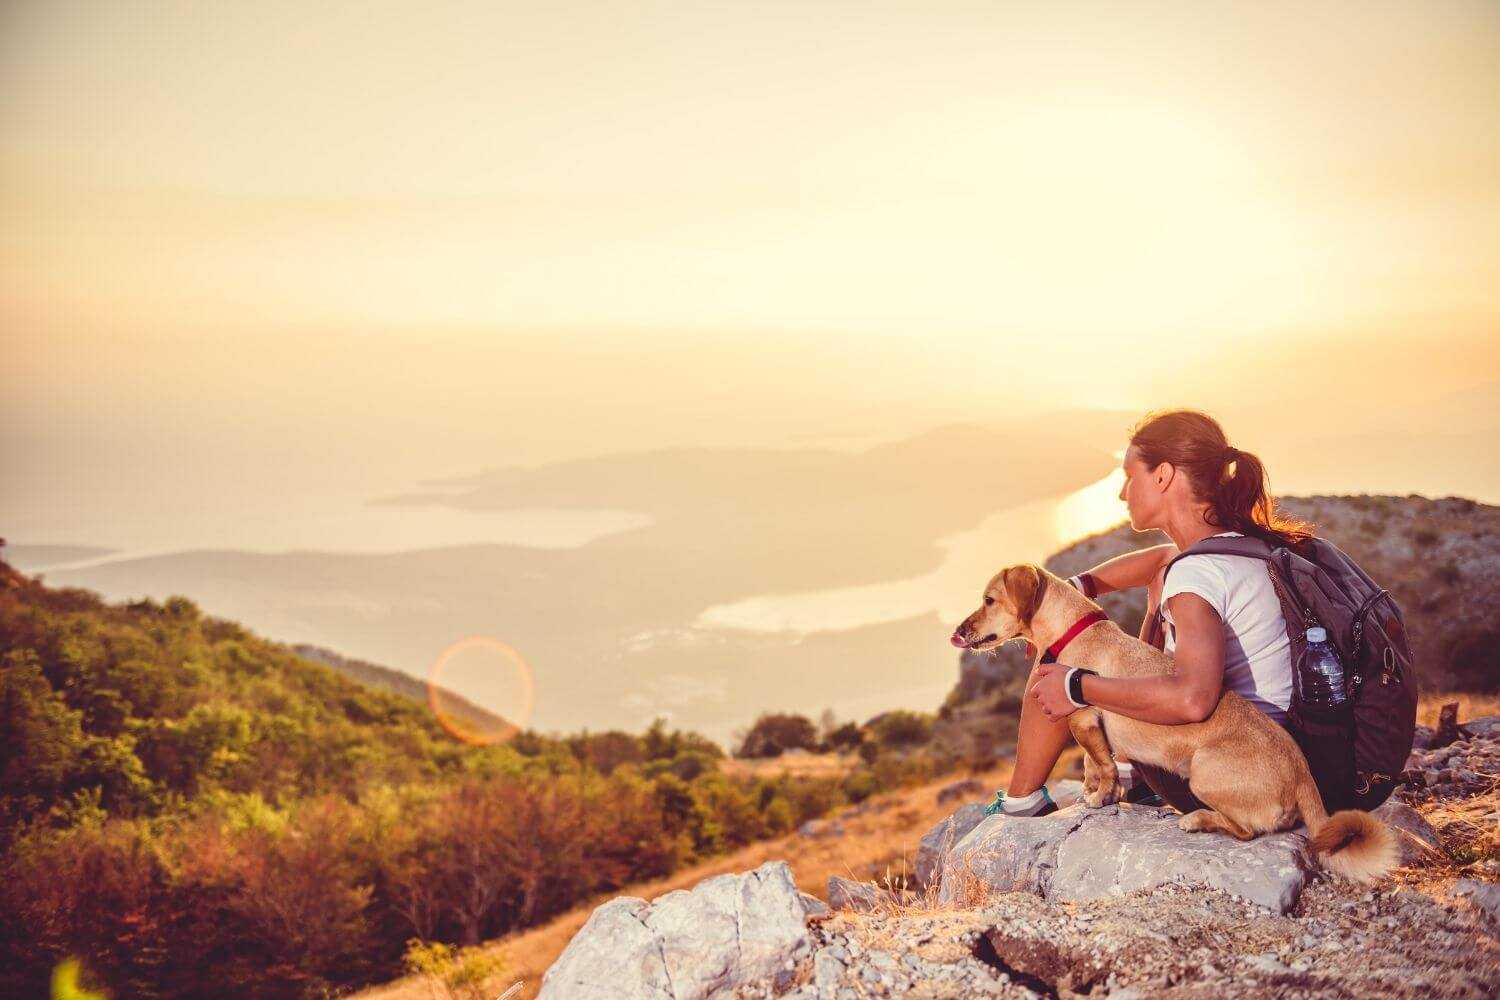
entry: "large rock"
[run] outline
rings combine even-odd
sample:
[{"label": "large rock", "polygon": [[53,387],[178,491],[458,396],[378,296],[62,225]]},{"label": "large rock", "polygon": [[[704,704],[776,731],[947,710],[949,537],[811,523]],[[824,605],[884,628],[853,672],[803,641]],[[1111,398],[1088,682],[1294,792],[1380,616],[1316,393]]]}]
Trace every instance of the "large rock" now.
[{"label": "large rock", "polygon": [[1178,814],[1167,809],[1118,804],[1091,811],[1078,804],[1041,818],[985,817],[942,858],[939,897],[947,905],[973,905],[985,892],[1032,892],[1052,901],[1086,901],[1174,882],[1206,884],[1284,914],[1291,908],[1306,881],[1305,835],[1291,832],[1262,836],[1245,843],[1221,833],[1186,833],[1177,827]]},{"label": "large rock", "polygon": [[875,885],[865,882],[859,882],[834,875],[828,878],[827,886],[828,904],[833,910],[849,910],[859,912],[865,912],[873,910],[879,905],[880,893]]},{"label": "large rock", "polygon": [[688,890],[676,890],[649,903],[634,897],[618,897],[598,907],[545,975],[538,997],[559,1000],[593,1000],[647,998],[654,1000],[687,1000],[729,991],[749,982],[771,980],[781,988],[791,983],[797,967],[811,955],[811,941],[806,928],[808,905],[797,889],[787,864],[777,861],[743,874],[715,876]]},{"label": "large rock", "polygon": [[[932,885],[944,855],[984,819],[983,812],[991,800],[967,803],[930,829],[920,840],[915,861],[915,884],[920,891]],[[1083,784],[1070,778],[1047,783],[1048,792],[1060,809],[1076,802],[1082,794]]]},{"label": "large rock", "polygon": [[1401,865],[1409,865],[1431,860],[1441,853],[1441,841],[1436,831],[1421,814],[1409,805],[1394,798],[1390,798],[1370,814],[1390,826],[1396,834],[1401,853]]},{"label": "large rock", "polygon": [[916,856],[914,877],[918,888],[925,889],[931,885],[944,857],[952,847],[962,840],[984,817],[985,802],[970,802],[960,807],[952,814],[937,824],[924,835],[919,842]]},{"label": "large rock", "polygon": [[1465,878],[1457,880],[1450,890],[1450,895],[1471,900],[1477,909],[1485,913],[1490,919],[1500,921],[1500,885]]}]

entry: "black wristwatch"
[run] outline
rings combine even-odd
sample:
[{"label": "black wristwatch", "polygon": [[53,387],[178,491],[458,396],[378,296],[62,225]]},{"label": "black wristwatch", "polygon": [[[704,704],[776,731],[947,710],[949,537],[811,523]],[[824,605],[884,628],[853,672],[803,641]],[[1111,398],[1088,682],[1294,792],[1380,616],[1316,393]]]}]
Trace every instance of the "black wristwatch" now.
[{"label": "black wristwatch", "polygon": [[1086,668],[1076,667],[1069,672],[1067,683],[1067,693],[1073,704],[1086,708],[1089,704],[1084,697],[1082,689],[1082,680],[1085,675],[1097,673]]}]

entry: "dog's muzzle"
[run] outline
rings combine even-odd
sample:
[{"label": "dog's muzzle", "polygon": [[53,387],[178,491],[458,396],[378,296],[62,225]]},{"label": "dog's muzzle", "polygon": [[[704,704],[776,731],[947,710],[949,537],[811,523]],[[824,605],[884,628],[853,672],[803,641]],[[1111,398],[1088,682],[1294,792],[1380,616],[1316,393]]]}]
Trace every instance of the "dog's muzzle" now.
[{"label": "dog's muzzle", "polygon": [[[950,640],[955,647],[962,648],[967,648],[971,643],[959,632],[955,631]],[[997,633],[991,633],[980,639],[974,644],[980,644],[992,641],[998,638]]]}]

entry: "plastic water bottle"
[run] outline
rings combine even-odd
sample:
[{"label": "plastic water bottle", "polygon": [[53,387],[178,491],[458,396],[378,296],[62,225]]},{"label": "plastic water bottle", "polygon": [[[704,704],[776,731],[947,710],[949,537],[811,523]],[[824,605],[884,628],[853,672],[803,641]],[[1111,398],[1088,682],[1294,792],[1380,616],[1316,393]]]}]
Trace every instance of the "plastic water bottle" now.
[{"label": "plastic water bottle", "polygon": [[1302,673],[1305,689],[1303,696],[1308,703],[1320,706],[1331,707],[1342,704],[1346,699],[1344,687],[1344,673],[1336,651],[1328,640],[1326,629],[1319,627],[1313,627],[1306,630],[1307,645],[1305,653],[1307,669]]}]

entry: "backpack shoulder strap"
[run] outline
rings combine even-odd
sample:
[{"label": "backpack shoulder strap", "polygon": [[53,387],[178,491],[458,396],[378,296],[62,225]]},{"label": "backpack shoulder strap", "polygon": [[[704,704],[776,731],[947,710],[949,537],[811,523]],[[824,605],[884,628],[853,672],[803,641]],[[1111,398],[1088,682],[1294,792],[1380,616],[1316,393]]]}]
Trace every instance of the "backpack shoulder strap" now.
[{"label": "backpack shoulder strap", "polygon": [[[1163,575],[1164,586],[1167,573],[1177,561],[1189,555],[1203,554],[1232,555],[1258,559],[1266,563],[1271,581],[1281,601],[1289,632],[1298,631],[1295,621],[1305,626],[1317,624],[1316,616],[1310,612],[1297,589],[1288,562],[1293,553],[1282,546],[1274,547],[1264,540],[1250,536],[1233,538],[1213,537],[1199,541],[1172,559]],[[1159,606],[1157,614],[1161,618],[1162,612]]]},{"label": "backpack shoulder strap", "polygon": [[1247,536],[1238,538],[1224,537],[1212,537],[1201,540],[1180,553],[1169,562],[1163,574],[1163,585],[1171,568],[1180,560],[1191,555],[1230,555],[1256,558],[1271,564],[1274,573],[1275,563],[1271,547],[1262,539]]},{"label": "backpack shoulder strap", "polygon": [[[1289,590],[1287,581],[1282,578],[1283,568],[1279,565],[1275,549],[1264,540],[1251,536],[1236,537],[1212,537],[1201,540],[1172,558],[1163,573],[1163,589],[1168,572],[1177,561],[1191,555],[1228,555],[1259,559],[1267,564],[1269,576],[1282,604],[1289,630],[1292,622],[1303,616],[1293,617],[1292,612],[1300,612],[1300,604]],[[1165,614],[1159,603],[1153,620],[1142,627],[1143,639],[1161,649],[1164,630]]]}]

